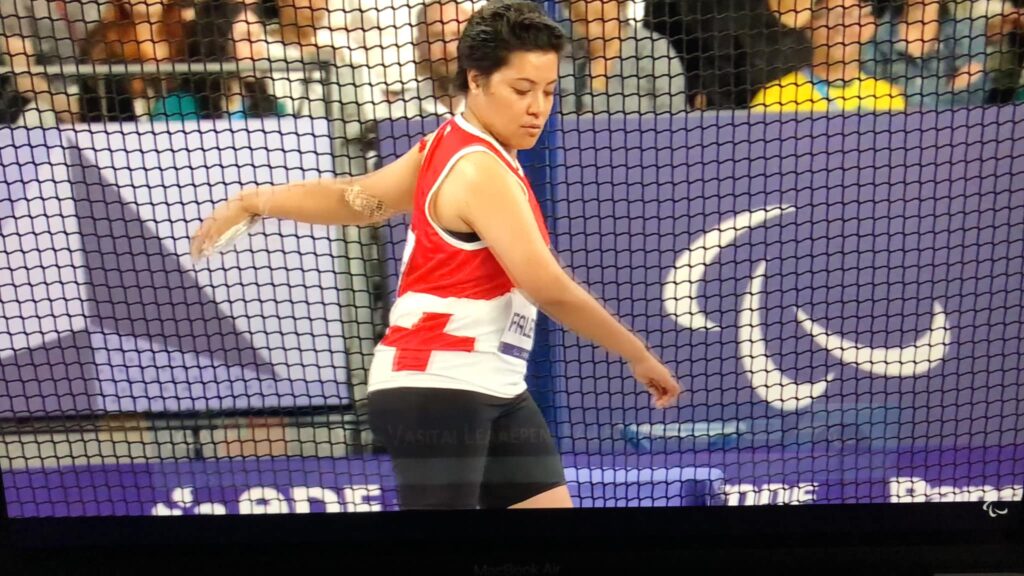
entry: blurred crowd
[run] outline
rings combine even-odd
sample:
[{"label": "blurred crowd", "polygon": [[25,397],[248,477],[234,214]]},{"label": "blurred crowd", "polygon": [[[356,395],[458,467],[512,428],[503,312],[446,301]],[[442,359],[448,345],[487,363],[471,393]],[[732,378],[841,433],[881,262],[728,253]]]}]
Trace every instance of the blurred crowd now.
[{"label": "blurred crowd", "polygon": [[[309,64],[360,71],[346,77],[340,99],[358,101],[364,119],[456,114],[464,104],[453,85],[459,34],[479,3],[463,0],[0,0],[0,122],[29,125],[124,120],[187,120],[204,118],[318,114],[311,102],[323,98],[302,68],[274,64]],[[683,111],[749,108],[756,111],[879,111],[926,110],[1024,101],[1021,79],[1024,26],[1015,0],[563,0],[556,13],[572,40],[562,65],[560,109],[569,113],[678,113]],[[134,74],[77,71],[76,64],[137,63],[149,65]],[[225,68],[166,72],[159,66],[177,62],[228,62]]]}]

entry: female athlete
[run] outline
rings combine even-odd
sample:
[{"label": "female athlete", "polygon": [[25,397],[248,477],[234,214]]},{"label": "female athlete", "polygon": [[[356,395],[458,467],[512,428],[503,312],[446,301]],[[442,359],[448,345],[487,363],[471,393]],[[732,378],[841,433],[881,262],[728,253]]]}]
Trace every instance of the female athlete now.
[{"label": "female athlete", "polygon": [[572,507],[557,447],[524,382],[537,307],[568,328],[627,360],[636,379],[648,388],[658,409],[674,403],[681,389],[672,374],[644,344],[566,273],[551,250],[544,220],[515,154],[534,145],[550,113],[559,75],[558,64],[565,40],[561,29],[530,0],[511,0],[489,4],[468,21],[459,45],[457,85],[466,95],[466,112],[447,121],[394,163],[362,177],[308,181],[243,190],[216,208],[192,238],[192,255],[200,258],[239,225],[255,217],[273,217],[327,225],[362,225],[380,222],[398,213],[412,212],[398,290],[387,333],[376,348],[368,379],[368,408],[371,431],[392,457],[401,509]]}]

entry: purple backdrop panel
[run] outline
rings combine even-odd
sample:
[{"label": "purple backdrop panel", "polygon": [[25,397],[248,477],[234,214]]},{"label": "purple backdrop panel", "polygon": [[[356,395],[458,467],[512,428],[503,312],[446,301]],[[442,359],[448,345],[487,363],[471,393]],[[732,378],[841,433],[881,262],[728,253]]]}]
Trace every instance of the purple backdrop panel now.
[{"label": "purple backdrop panel", "polygon": [[317,177],[333,170],[327,123],[304,118],[256,123],[216,122],[95,126],[77,131],[18,129],[0,131],[0,151],[5,177],[0,187],[0,291],[18,296],[5,301],[0,314],[5,329],[0,330],[0,417],[97,412],[219,410],[342,404],[347,401],[347,369],[330,229],[281,221],[267,221],[233,248],[197,267],[188,256],[190,235],[213,206],[243,186]]},{"label": "purple backdrop panel", "polygon": [[77,412],[90,410],[98,391],[88,334],[85,330],[87,293],[80,281],[81,239],[74,200],[67,192],[68,172],[61,133],[56,130],[5,129],[0,130],[0,165],[4,175],[0,182],[0,294],[4,295],[0,318],[4,321],[0,333],[0,415],[7,416],[29,410],[51,412]]},{"label": "purple backdrop panel", "polygon": [[[563,165],[557,167],[554,185],[556,248],[573,273],[649,342],[679,376],[687,391],[677,408],[656,412],[617,359],[563,331],[554,338],[562,451],[620,458],[676,458],[649,466],[709,466],[725,471],[724,492],[729,503],[892,501],[893,493],[924,500],[995,498],[1019,493],[1024,455],[1024,347],[1021,293],[1024,280],[1024,166],[1013,160],[1024,156],[1024,107],[1003,107],[920,114],[813,116],[730,113],[651,118],[601,116],[563,119]],[[430,128],[411,121],[382,125],[382,156],[388,161],[409,148]],[[390,227],[389,288],[394,291],[404,226]],[[922,454],[931,461],[907,463]]]},{"label": "purple backdrop panel", "polygon": [[575,275],[624,320],[644,335],[688,389],[677,408],[656,412],[619,361],[570,334],[563,334],[560,388],[564,406],[561,435],[566,451],[617,452],[631,448],[669,453],[704,448],[766,448],[841,454],[927,447],[953,448],[1024,445],[1021,289],[1024,285],[1024,167],[1013,160],[1024,155],[1024,109],[1011,107],[924,114],[828,117],[736,115],[695,115],[664,119],[613,118],[567,119],[563,125],[566,163],[557,200],[557,248]]}]

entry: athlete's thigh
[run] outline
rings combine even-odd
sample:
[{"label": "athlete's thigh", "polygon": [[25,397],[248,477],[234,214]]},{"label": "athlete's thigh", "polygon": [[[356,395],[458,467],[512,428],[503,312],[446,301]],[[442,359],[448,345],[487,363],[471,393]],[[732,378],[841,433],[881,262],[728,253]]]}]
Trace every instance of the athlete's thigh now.
[{"label": "athlete's thigh", "polygon": [[400,508],[405,509],[477,508],[489,442],[491,422],[498,412],[480,401],[475,393],[449,389],[408,387],[377,390],[368,395],[370,424],[375,440],[386,448],[391,458],[397,482]]},{"label": "athlete's thigh", "polygon": [[566,483],[560,455],[542,414],[529,393],[524,393],[508,406],[495,420],[491,429],[491,439],[480,497],[482,508],[505,508],[529,499]]}]

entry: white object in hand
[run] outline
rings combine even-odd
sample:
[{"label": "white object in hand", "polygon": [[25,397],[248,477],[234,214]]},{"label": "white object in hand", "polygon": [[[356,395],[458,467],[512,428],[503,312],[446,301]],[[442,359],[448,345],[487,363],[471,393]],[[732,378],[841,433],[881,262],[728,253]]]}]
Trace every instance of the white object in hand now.
[{"label": "white object in hand", "polygon": [[260,219],[258,216],[253,216],[236,225],[226,231],[204,252],[204,256],[223,251],[230,246],[241,236],[249,231]]}]

